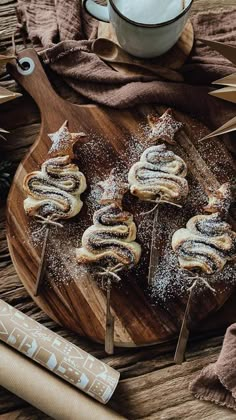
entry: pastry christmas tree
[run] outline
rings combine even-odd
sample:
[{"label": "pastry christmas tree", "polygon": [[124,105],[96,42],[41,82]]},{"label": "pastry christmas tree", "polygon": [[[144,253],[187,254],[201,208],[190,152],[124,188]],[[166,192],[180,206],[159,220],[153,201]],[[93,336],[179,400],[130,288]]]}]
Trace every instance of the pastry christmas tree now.
[{"label": "pastry christmas tree", "polygon": [[24,209],[27,215],[32,216],[40,223],[46,226],[46,231],[43,244],[40,263],[36,282],[35,295],[37,296],[42,283],[46,268],[45,255],[49,232],[49,225],[56,225],[62,226],[57,220],[72,218],[79,213],[83,205],[80,196],[86,189],[86,180],[84,174],[79,170],[78,166],[71,161],[72,152],[74,143],[78,140],[81,134],[70,133],[67,127],[67,120],[57,132],[49,135],[53,143],[50,153],[56,156],[48,159],[42,164],[41,170],[32,172],[26,175],[23,182],[23,189],[26,195],[24,202]]},{"label": "pastry christmas tree", "polygon": [[83,204],[79,196],[86,190],[86,180],[82,172],[80,172],[78,166],[72,163],[69,156],[60,156],[46,160],[41,166],[41,170],[32,172],[26,175],[24,179],[23,188],[27,196],[27,197],[24,201],[24,207],[25,211],[29,216],[33,216],[45,223],[52,223],[60,219],[67,219],[73,217],[80,212]]},{"label": "pastry christmas tree", "polygon": [[129,269],[138,263],[141,255],[141,247],[136,241],[136,226],[133,220],[132,214],[122,209],[122,199],[124,194],[127,190],[127,186],[123,183],[118,181],[114,173],[111,173],[110,177],[104,182],[100,183],[104,191],[100,202],[104,206],[93,214],[93,225],[88,228],[84,233],[82,237],[82,247],[76,250],[76,257],[79,264],[90,264],[94,265],[95,275],[103,278],[102,285],[105,281],[107,292],[107,306],[106,327],[105,348],[108,353],[113,353],[114,341],[114,319],[110,312],[110,295],[112,283],[121,281],[120,272],[125,269]]},{"label": "pastry christmas tree", "polygon": [[171,151],[167,150],[166,145],[162,144],[161,145],[153,146],[145,150],[141,157],[139,162],[135,163],[131,168],[128,175],[128,179],[130,187],[130,192],[141,200],[155,202],[153,203],[166,202],[174,205],[186,198],[188,191],[188,184],[185,178],[187,174],[187,167],[183,159],[176,155]]},{"label": "pastry christmas tree", "polygon": [[[131,168],[128,175],[128,180],[131,194],[135,195],[141,200],[154,203],[155,207],[151,211],[156,210],[154,215],[149,267],[148,284],[152,285],[154,281],[154,276],[157,263],[157,246],[156,241],[157,237],[158,207],[161,203],[166,203],[180,207],[182,202],[186,197],[188,193],[188,183],[185,178],[187,174],[187,167],[184,161],[178,156],[166,148],[165,144],[160,144],[149,147],[145,150],[142,155],[139,162],[135,163]],[[175,120],[171,110],[167,110],[161,117],[149,117],[149,121],[151,128],[150,139],[156,141],[163,140],[173,145],[175,135],[181,128],[183,124]]]},{"label": "pastry christmas tree", "polygon": [[196,270],[211,275],[218,271],[222,270],[227,262],[236,258],[236,234],[228,223],[224,219],[227,215],[231,196],[228,184],[224,184],[222,187],[209,197],[209,204],[203,209],[211,215],[199,215],[195,216],[189,220],[185,228],[180,229],[174,233],[172,240],[172,246],[178,257],[179,263],[183,269],[192,270]]},{"label": "pastry christmas tree", "polygon": [[176,231],[172,238],[172,247],[178,257],[179,264],[182,269],[189,270],[190,277],[194,282],[190,288],[190,291],[183,320],[175,356],[175,361],[182,364],[189,334],[189,329],[187,323],[190,310],[190,305],[194,289],[199,281],[203,282],[210,290],[215,291],[209,284],[213,274],[223,270],[227,262],[236,261],[236,234],[232,229],[231,225],[226,222],[231,201],[231,192],[230,185],[227,183],[221,186],[216,192],[210,193],[208,205],[203,210],[211,214],[205,215],[198,215],[191,218],[187,223],[186,228],[182,228]]}]

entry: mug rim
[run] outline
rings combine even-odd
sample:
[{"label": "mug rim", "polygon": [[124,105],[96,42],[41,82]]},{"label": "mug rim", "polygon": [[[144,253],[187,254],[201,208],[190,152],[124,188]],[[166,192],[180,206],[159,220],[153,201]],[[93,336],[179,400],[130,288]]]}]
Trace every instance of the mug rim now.
[{"label": "mug rim", "polygon": [[175,17],[167,21],[155,24],[152,24],[137,22],[131,19],[130,19],[121,13],[114,3],[114,1],[113,0],[109,0],[109,2],[113,9],[121,18],[125,20],[129,23],[136,26],[146,28],[154,28],[163,27],[173,23],[186,14],[191,7],[194,0],[191,0],[188,6]]}]

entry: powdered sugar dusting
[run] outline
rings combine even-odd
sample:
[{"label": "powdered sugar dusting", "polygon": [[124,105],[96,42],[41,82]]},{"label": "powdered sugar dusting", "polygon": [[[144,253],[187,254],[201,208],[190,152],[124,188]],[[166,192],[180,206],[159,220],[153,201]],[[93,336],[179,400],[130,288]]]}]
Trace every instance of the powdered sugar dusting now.
[{"label": "powdered sugar dusting", "polygon": [[[88,141],[81,143],[77,149],[77,157],[81,171],[85,174],[90,188],[81,196],[84,205],[79,215],[72,219],[63,222],[63,228],[51,226],[47,258],[48,262],[48,276],[49,280],[48,287],[69,285],[71,281],[78,281],[82,273],[87,273],[91,268],[78,265],[75,258],[75,248],[81,246],[81,240],[84,230],[91,225],[94,212],[101,207],[100,202],[102,191],[98,184],[106,179],[111,170],[115,169],[116,176],[121,180],[127,182],[128,171],[132,164],[138,161],[143,151],[150,146],[150,126],[146,124],[140,124],[135,132],[125,136],[121,143],[124,146],[120,148],[118,157],[109,140],[95,133],[88,132]],[[178,260],[171,248],[171,237],[176,230],[185,226],[187,221],[193,216],[202,212],[202,207],[207,204],[207,197],[199,183],[189,173],[188,178],[190,193],[182,209],[177,209],[169,205],[160,206],[158,233],[160,240],[160,254],[159,263],[155,275],[155,285],[148,290],[147,283],[147,278],[151,238],[153,226],[153,214],[147,215],[142,214],[152,208],[152,204],[141,201],[127,193],[124,198],[123,203],[124,209],[134,214],[134,219],[138,228],[137,241],[142,245],[142,256],[139,265],[132,271],[132,275],[150,299],[152,303],[167,306],[170,301],[186,294],[188,288],[191,284],[191,280],[188,275],[179,268]],[[232,264],[228,264],[224,270],[210,279],[213,284],[222,283],[221,291],[235,283],[235,269]],[[31,240],[35,247],[41,246],[44,236],[43,230],[39,230],[40,226],[35,221],[31,221],[29,227]],[[222,168],[221,164],[222,158],[216,154],[219,159],[221,169],[219,172],[217,163],[211,165],[211,170],[222,178],[222,170],[227,178],[228,168]],[[207,160],[207,154],[214,154],[215,145],[207,150],[206,145],[198,145],[203,157]],[[185,155],[178,144],[168,147],[184,159]],[[125,272],[121,279],[129,281],[129,274]],[[199,284],[199,291],[203,290]],[[122,283],[118,286],[122,288]]]}]

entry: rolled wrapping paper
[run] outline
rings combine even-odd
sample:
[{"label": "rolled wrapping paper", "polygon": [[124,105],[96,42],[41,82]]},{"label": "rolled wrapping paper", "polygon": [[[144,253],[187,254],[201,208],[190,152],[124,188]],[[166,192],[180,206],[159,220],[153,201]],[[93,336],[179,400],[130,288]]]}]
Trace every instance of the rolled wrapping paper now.
[{"label": "rolled wrapping paper", "polygon": [[54,419],[59,420],[86,420],[90,419],[97,420],[119,420],[124,418],[106,407],[93,400],[70,385],[49,372],[15,351],[5,344],[0,342],[0,384],[11,392],[39,409]]},{"label": "rolled wrapping paper", "polygon": [[0,340],[4,342],[42,366],[97,400],[105,405],[113,394],[118,383],[120,374],[109,366],[51,331],[1,300],[0,301]]}]

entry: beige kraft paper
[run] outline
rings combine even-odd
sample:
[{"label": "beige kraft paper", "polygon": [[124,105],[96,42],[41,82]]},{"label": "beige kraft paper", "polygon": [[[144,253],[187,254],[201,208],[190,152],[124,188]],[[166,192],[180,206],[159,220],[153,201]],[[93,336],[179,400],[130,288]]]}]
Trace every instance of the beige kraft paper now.
[{"label": "beige kraft paper", "polygon": [[87,394],[104,404],[108,402],[114,392],[119,380],[119,373],[104,363],[61,337],[1,300],[0,301],[0,340],[4,342],[31,359],[35,362],[41,365]]},{"label": "beige kraft paper", "polygon": [[48,371],[20,354],[5,344],[0,342],[0,384],[10,391],[45,413],[52,418],[58,420],[121,420],[125,418],[116,413],[106,406],[102,405],[76,389]]}]

